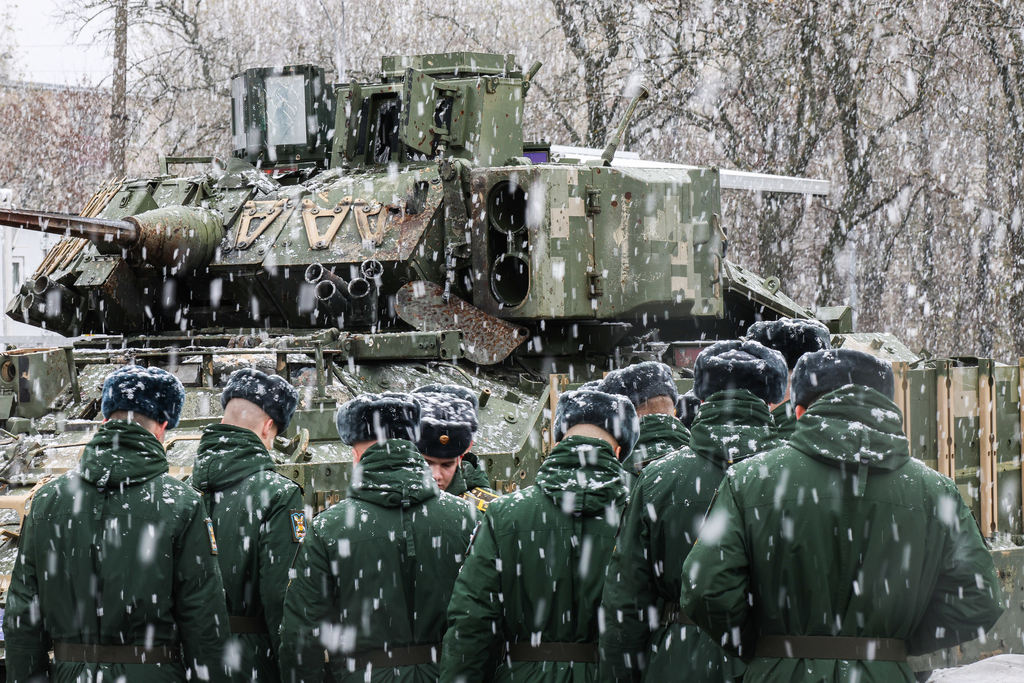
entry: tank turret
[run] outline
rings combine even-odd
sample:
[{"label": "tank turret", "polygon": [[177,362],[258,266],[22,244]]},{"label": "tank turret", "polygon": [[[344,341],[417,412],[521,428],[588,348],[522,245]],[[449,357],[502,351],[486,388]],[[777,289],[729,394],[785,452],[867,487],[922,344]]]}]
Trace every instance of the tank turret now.
[{"label": "tank turret", "polygon": [[[423,329],[427,319],[455,320],[454,305],[481,320],[481,333],[465,332],[472,357],[499,363],[516,349],[521,357],[576,356],[584,345],[591,353],[610,356],[628,333],[639,337],[657,328],[663,338],[733,335],[759,316],[812,314],[780,293],[778,286],[728,262],[720,193],[723,179],[719,170],[640,162],[615,150],[626,128],[626,116],[605,152],[562,150],[523,141],[523,105],[539,63],[524,72],[512,56],[465,52],[384,58],[379,82],[329,85],[319,68],[307,65],[247,70],[232,81],[233,156],[204,175],[187,178],[164,175],[120,183],[98,195],[89,218],[8,212],[3,223],[68,235],[7,309],[10,316],[72,336],[84,333],[165,333],[216,328],[369,331]],[[422,296],[428,285],[444,288],[439,299]],[[500,344],[490,331],[504,330]]]}]

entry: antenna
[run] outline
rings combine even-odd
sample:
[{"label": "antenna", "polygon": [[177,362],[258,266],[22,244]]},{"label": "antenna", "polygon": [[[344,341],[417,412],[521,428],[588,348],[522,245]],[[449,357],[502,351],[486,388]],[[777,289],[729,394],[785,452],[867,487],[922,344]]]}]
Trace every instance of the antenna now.
[{"label": "antenna", "polygon": [[646,84],[641,83],[638,91],[631,101],[615,133],[602,153],[601,158],[604,166],[610,166],[621,139],[625,133],[635,109],[639,102],[648,98],[650,94],[650,89]]}]

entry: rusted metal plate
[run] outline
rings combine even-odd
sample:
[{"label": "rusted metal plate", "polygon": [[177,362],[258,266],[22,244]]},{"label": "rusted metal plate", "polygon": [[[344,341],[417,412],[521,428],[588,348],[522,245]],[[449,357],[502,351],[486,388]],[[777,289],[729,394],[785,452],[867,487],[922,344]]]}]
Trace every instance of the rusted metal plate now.
[{"label": "rusted metal plate", "polygon": [[403,320],[421,331],[462,330],[464,336],[465,358],[482,365],[496,364],[507,358],[517,346],[527,339],[529,333],[526,329],[487,314],[452,294],[447,304],[443,299],[444,287],[425,281],[415,281],[407,284],[398,291],[395,306],[396,311]]}]

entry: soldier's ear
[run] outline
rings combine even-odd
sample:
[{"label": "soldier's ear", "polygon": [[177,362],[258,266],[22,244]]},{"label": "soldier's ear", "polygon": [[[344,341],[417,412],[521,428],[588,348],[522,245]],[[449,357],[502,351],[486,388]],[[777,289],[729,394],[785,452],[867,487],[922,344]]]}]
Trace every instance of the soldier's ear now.
[{"label": "soldier's ear", "polygon": [[265,440],[270,439],[272,431],[276,424],[272,418],[267,418],[264,422],[263,427],[261,431],[260,437]]},{"label": "soldier's ear", "polygon": [[165,421],[161,422],[154,422],[154,428],[152,432],[155,437],[162,443],[163,443],[169,423],[170,422]]},{"label": "soldier's ear", "polygon": [[798,421],[806,412],[806,408],[798,405],[795,409],[795,414]]}]

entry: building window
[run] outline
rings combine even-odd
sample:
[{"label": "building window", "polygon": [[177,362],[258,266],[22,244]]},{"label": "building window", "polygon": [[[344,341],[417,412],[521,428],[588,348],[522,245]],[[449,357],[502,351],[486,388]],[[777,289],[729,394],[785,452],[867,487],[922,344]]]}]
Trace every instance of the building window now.
[{"label": "building window", "polygon": [[15,292],[19,290],[21,286],[21,263],[17,261],[12,261],[12,288]]}]

